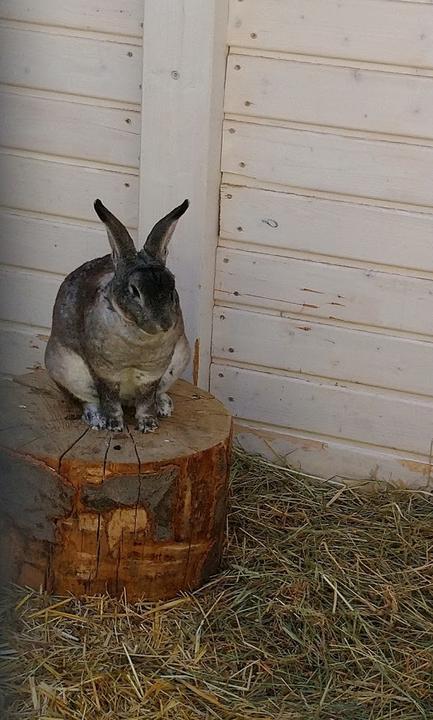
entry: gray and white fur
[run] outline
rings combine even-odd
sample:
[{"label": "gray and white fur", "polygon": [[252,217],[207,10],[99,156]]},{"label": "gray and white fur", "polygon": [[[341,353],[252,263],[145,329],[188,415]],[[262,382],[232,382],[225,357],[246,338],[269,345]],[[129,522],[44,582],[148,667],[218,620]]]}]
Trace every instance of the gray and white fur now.
[{"label": "gray and white fur", "polygon": [[173,403],[167,392],[189,362],[190,350],[185,334],[183,319],[173,275],[166,267],[168,245],[178,220],[190,205],[187,200],[170,212],[153,227],[142,249],[138,253],[126,227],[97,199],[94,204],[95,211],[106,227],[112,253],[84,264],[68,275],[61,285],[54,305],[51,335],[45,352],[45,364],[51,379],[83,403],[83,419],[92,428],[122,431],[124,425],[122,405],[135,405],[137,428],[143,432],[154,432],[158,427],[158,417],[171,416]]}]

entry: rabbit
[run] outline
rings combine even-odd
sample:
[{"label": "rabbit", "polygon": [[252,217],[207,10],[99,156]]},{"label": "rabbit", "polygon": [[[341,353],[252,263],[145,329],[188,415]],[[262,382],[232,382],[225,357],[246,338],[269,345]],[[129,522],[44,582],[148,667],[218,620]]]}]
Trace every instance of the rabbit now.
[{"label": "rabbit", "polygon": [[144,433],[157,431],[159,418],[171,416],[174,402],[166,392],[187,366],[191,353],[184,329],[184,324],[174,277],[166,267],[168,245],[178,221],[188,208],[189,200],[185,201],[156,223],[141,250],[137,251],[127,228],[97,199],[94,204],[95,211],[106,227],[112,253],[85,263],[67,276],[60,287],[54,304],[51,334],[45,351],[45,365],[52,380],[83,404],[82,419],[92,428],[120,432],[124,429],[122,404],[135,406],[137,429]]}]

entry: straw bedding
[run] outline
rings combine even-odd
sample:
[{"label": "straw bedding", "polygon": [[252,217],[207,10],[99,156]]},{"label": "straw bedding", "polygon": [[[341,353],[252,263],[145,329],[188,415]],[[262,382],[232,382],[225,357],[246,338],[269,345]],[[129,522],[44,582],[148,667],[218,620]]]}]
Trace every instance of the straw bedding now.
[{"label": "straw bedding", "polygon": [[27,589],[12,589],[2,600],[0,663],[2,697],[0,715],[5,720],[47,719],[94,720],[198,720],[202,718],[292,720],[315,718],[330,720],[375,720],[433,718],[433,497],[426,491],[413,492],[382,487],[373,493],[308,478],[299,473],[238,452],[232,470],[232,496],[224,571],[202,590],[163,604],[129,604],[126,598],[88,597],[83,600],[53,598]]}]

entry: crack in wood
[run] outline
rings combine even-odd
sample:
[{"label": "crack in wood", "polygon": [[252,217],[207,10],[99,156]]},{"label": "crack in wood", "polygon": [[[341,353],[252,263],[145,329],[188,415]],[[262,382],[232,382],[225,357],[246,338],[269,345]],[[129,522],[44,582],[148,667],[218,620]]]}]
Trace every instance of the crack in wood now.
[{"label": "crack in wood", "polygon": [[[71,593],[77,595],[110,592],[119,594],[125,585],[129,598],[161,599],[171,597],[180,590],[197,587],[214,571],[220,540],[212,514],[218,510],[215,502],[227,480],[225,467],[216,458],[213,447],[228,441],[232,418],[213,397],[180,380],[174,390],[176,409],[173,417],[162,422],[158,434],[142,437],[126,424],[124,438],[104,432],[94,433],[77,421],[69,422],[69,405],[61,395],[45,391],[48,376],[43,371],[29,375],[26,384],[0,388],[7,402],[2,439],[17,456],[17,482],[0,484],[0,512],[2,503],[2,486],[6,487],[5,510],[14,509],[17,521],[14,526],[6,516],[1,528],[0,542],[12,542],[17,563],[0,568],[7,579],[60,594]],[[34,512],[43,514],[41,528]],[[25,451],[19,447],[20,442],[26,443]],[[8,465],[2,466],[9,477]],[[22,499],[28,498],[28,510]],[[51,540],[44,539],[49,531]]]},{"label": "crack in wood", "polygon": [[[191,512],[189,516],[188,531],[188,538],[189,536],[187,556],[185,566],[185,570],[183,578],[183,587],[187,587],[188,580],[189,576],[189,570],[191,554],[192,544],[192,533],[191,516]],[[188,478],[189,488],[191,494],[191,480],[189,476]]]},{"label": "crack in wood", "polygon": [[134,523],[134,535],[136,534],[137,528],[137,523],[138,509],[140,504],[141,496],[141,487],[142,483],[141,470],[141,460],[137,448],[135,440],[130,430],[129,425],[126,424],[125,426],[129,436],[130,436],[132,442],[138,465],[138,489],[137,498],[135,506]]},{"label": "crack in wood", "polygon": [[90,430],[89,428],[86,428],[72,443],[65,451],[60,454],[58,461],[58,465],[57,472],[61,475],[62,463],[65,457],[73,448]]},{"label": "crack in wood", "polygon": [[[119,593],[119,584],[120,566],[122,554],[123,538],[123,530],[122,530],[118,549],[118,553],[116,561],[115,582],[115,590],[117,596]],[[124,588],[124,589],[126,593],[126,588]]]},{"label": "crack in wood", "polygon": [[[97,526],[96,535],[96,555],[95,578],[99,577],[98,576],[100,563],[101,545],[101,520],[102,522],[101,514],[98,514]],[[109,451],[111,446],[112,441],[112,437],[110,434],[104,456],[103,464],[102,479],[102,484],[106,478],[106,473],[107,459]]]}]

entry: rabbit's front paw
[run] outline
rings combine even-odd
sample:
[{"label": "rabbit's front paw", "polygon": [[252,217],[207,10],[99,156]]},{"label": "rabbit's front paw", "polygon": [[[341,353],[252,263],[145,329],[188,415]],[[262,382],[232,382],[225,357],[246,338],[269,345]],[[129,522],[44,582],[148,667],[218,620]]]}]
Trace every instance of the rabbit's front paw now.
[{"label": "rabbit's front paw", "polygon": [[85,404],[83,408],[82,420],[88,424],[90,428],[96,430],[105,429],[107,420],[106,418],[99,408],[95,405],[89,404]]},{"label": "rabbit's front paw", "polygon": [[106,419],[106,429],[113,432],[122,432],[124,428],[123,422],[123,418],[121,417],[109,417],[109,415]]},{"label": "rabbit's front paw", "polygon": [[156,402],[156,406],[157,412],[158,417],[171,417],[174,407],[173,401],[167,393],[162,393],[157,396]]},{"label": "rabbit's front paw", "polygon": [[154,432],[158,429],[159,425],[157,420],[155,416],[149,415],[144,415],[137,418],[137,422],[136,429],[144,433]]}]

